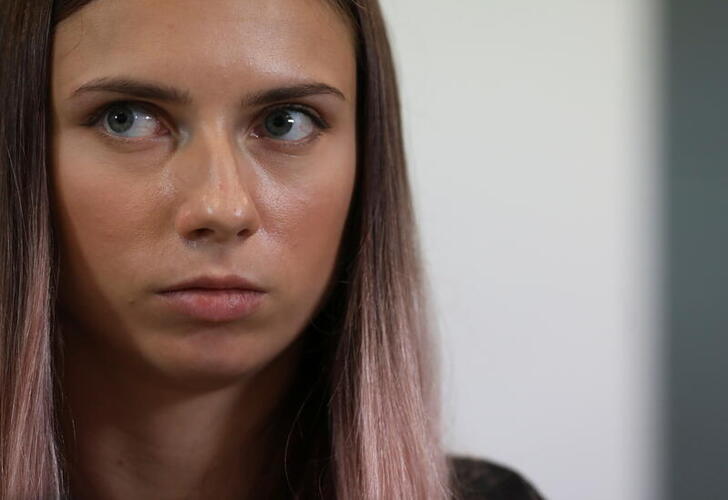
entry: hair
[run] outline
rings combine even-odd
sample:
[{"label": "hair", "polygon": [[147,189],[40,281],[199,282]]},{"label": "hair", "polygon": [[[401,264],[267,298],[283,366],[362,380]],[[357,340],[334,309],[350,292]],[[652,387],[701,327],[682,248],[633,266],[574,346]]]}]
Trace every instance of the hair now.
[{"label": "hair", "polygon": [[[353,27],[357,61],[357,169],[355,186],[330,293],[302,336],[305,347],[295,384],[282,400],[276,418],[279,439],[269,471],[259,479],[267,498],[410,499],[443,499],[452,497],[451,466],[441,440],[438,364],[420,255],[402,139],[399,96],[391,52],[378,0],[327,0]],[[70,495],[60,414],[63,403],[62,332],[57,323],[56,307],[59,273],[59,252],[52,215],[47,152],[52,134],[50,117],[50,73],[53,33],[58,23],[93,0],[52,0],[27,2],[0,0],[0,129],[0,499],[62,499]]]}]

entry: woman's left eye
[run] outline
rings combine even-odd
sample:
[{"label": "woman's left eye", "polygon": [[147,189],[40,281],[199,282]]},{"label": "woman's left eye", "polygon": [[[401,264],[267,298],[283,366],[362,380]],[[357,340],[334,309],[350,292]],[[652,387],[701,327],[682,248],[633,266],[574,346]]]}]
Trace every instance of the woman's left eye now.
[{"label": "woman's left eye", "polygon": [[306,111],[291,107],[281,107],[273,110],[265,115],[262,123],[257,134],[276,140],[293,142],[302,141],[315,135],[319,128],[325,128],[325,126],[319,118]]}]

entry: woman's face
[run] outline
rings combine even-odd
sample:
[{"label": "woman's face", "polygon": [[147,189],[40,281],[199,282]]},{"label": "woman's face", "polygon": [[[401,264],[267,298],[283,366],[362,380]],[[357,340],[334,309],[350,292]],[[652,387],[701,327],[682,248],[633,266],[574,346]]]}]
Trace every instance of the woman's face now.
[{"label": "woman's face", "polygon": [[[293,343],[320,304],[331,278],[353,190],[356,152],[355,135],[356,70],[352,34],[341,16],[322,0],[154,0],[95,0],[59,24],[55,37],[52,67],[53,156],[51,174],[54,224],[60,237],[61,261],[60,299],[64,318],[85,345],[177,380],[230,379],[263,367]],[[203,276],[218,277],[239,275],[263,290],[250,311],[235,307],[251,293],[193,290],[173,297],[159,292],[184,281]]]}]

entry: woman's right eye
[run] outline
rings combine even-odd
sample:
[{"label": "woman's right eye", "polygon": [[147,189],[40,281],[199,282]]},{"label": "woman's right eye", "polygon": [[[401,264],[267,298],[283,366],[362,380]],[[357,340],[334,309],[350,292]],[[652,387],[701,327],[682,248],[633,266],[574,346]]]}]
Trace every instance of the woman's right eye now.
[{"label": "woman's right eye", "polygon": [[99,117],[100,126],[102,126],[105,133],[113,137],[117,137],[125,139],[137,139],[152,138],[163,134],[158,133],[163,127],[159,120],[151,113],[141,106],[126,102],[117,102],[106,107]]}]

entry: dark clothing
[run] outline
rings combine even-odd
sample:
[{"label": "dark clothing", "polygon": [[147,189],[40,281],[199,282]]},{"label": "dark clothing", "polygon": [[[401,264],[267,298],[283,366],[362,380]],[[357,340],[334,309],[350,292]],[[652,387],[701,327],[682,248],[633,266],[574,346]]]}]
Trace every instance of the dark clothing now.
[{"label": "dark clothing", "polygon": [[454,455],[449,457],[452,472],[455,494],[454,500],[544,500],[543,496],[538,492],[530,482],[516,472],[502,465],[478,458]]}]

